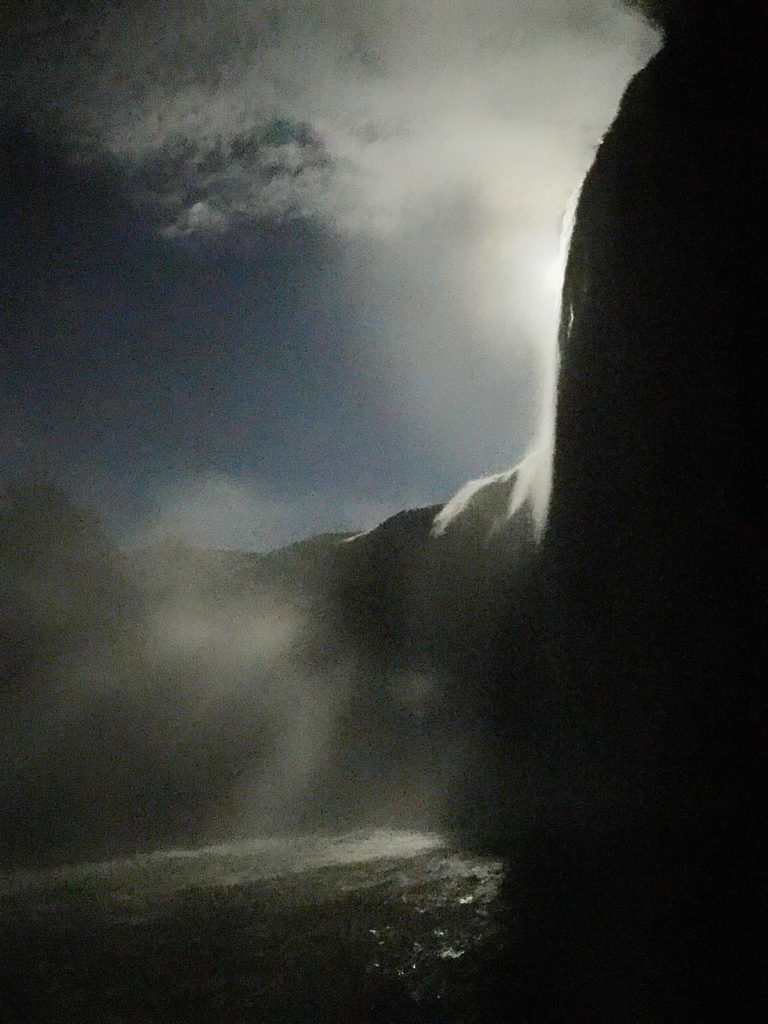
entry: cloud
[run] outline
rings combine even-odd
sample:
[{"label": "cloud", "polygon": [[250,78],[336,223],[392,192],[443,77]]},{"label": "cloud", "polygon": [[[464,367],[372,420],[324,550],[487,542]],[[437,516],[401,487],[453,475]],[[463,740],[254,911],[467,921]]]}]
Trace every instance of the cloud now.
[{"label": "cloud", "polygon": [[186,235],[198,232],[209,233],[219,233],[225,231],[228,225],[228,217],[205,201],[197,201],[187,210],[171,225],[163,231],[169,238],[178,235]]},{"label": "cloud", "polygon": [[117,5],[61,22],[56,32],[30,37],[22,63],[29,104],[67,122],[82,155],[92,143],[127,162],[136,170],[138,187],[165,205],[165,215],[189,222],[189,210],[204,202],[224,214],[258,217],[283,212],[325,218],[344,230],[395,229],[410,207],[439,190],[473,183],[487,203],[505,213],[561,207],[589,150],[612,113],[629,72],[648,55],[654,38],[649,28],[611,2],[539,0],[510,4],[479,0],[472,4],[448,0],[409,5],[390,0],[279,5],[241,0],[214,5],[194,0],[186,3]]}]

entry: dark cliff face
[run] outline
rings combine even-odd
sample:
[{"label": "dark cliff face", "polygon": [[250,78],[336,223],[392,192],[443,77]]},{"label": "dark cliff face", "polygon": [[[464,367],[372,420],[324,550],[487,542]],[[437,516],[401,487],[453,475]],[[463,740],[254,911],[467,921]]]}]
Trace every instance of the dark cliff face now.
[{"label": "dark cliff face", "polygon": [[[463,510],[442,529],[434,526],[440,507],[404,511],[340,547],[338,566],[329,597],[336,616],[334,629],[356,658],[356,686],[342,746],[349,751],[372,749],[379,776],[397,778],[398,765],[443,764],[431,787],[440,807],[435,822],[482,850],[507,853],[510,841],[510,824],[522,799],[519,772],[510,768],[510,757],[525,763],[525,772],[531,772],[530,749],[540,738],[534,723],[542,713],[542,674],[534,530],[527,507],[506,517],[514,474],[505,482],[493,482],[482,489],[481,499]],[[422,684],[430,689],[424,700],[413,700]],[[329,775],[326,785],[338,784]]]},{"label": "dark cliff face", "polygon": [[[760,292],[768,261],[760,224],[765,207],[765,168],[768,155],[768,118],[751,75],[719,53],[720,67],[706,62],[708,51],[692,53],[676,46],[667,48],[630,84],[613,128],[604,141],[585,182],[579,205],[564,289],[552,536],[559,535],[561,517],[583,511],[586,531],[629,528],[648,542],[661,532],[690,556],[696,538],[714,543],[723,526],[734,530],[745,509],[754,509],[763,483],[758,448],[766,370],[765,333],[768,317]],[[622,556],[633,546],[626,536]]]},{"label": "dark cliff face", "polygon": [[[629,86],[618,116],[587,177],[579,205],[564,289],[553,496],[547,545],[579,656],[602,660],[607,682],[615,671],[632,680],[630,689],[646,690],[649,676],[668,692],[667,680],[696,665],[694,677],[675,690],[696,687],[689,700],[722,701],[719,711],[732,713],[737,695],[716,684],[713,657],[721,675],[746,669],[727,652],[740,635],[753,644],[758,634],[755,616],[765,579],[765,471],[762,450],[768,317],[762,294],[768,263],[761,225],[766,206],[765,169],[768,162],[768,119],[747,64],[731,64],[723,51],[710,59],[711,47],[691,50],[678,42],[664,49]],[[640,721],[623,723],[630,729],[648,727],[652,708],[640,708]],[[677,723],[660,742],[676,746]],[[654,725],[664,730],[671,722],[664,714]]]},{"label": "dark cliff face", "polygon": [[768,252],[763,235],[768,159],[768,111],[758,83],[756,53],[764,43],[738,32],[722,36],[698,30],[676,33],[630,85],[585,181],[579,203],[564,286],[552,504],[542,561],[551,599],[550,626],[561,695],[560,712],[551,723],[562,766],[563,788],[572,787],[577,811],[552,839],[535,839],[534,887],[556,878],[562,900],[583,900],[581,912],[546,929],[551,971],[542,981],[542,1019],[563,1020],[550,1001],[578,997],[569,1021],[633,1019],[718,1021],[756,1006],[755,942],[761,817],[755,796],[765,752],[758,739],[764,706],[766,477],[762,441],[765,404]]},{"label": "dark cliff face", "polygon": [[696,33],[700,36],[707,36],[720,42],[725,38],[730,38],[737,33],[750,45],[749,40],[764,39],[768,8],[764,0],[740,0],[736,4],[721,0],[626,0],[627,5],[638,9],[652,22],[665,32],[667,37]]}]

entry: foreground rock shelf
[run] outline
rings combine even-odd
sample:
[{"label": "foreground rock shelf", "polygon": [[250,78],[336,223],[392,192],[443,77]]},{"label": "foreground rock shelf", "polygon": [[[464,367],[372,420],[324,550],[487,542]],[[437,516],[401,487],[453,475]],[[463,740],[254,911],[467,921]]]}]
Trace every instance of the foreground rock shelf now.
[{"label": "foreground rock shelf", "polygon": [[492,1021],[503,1009],[493,995],[503,986],[506,969],[501,891],[503,867],[499,861],[464,854],[433,834],[381,831],[248,842],[191,851],[171,851],[137,858],[6,877],[2,887],[4,1021],[120,1024],[170,1024],[174,1022],[373,1022]]}]

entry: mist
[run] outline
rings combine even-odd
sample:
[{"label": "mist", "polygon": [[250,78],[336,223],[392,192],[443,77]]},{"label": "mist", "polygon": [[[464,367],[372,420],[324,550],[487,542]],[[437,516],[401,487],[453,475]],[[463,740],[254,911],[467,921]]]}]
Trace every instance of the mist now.
[{"label": "mist", "polygon": [[425,743],[424,725],[437,709],[439,684],[434,671],[384,664],[366,656],[352,633],[358,607],[340,604],[351,570],[337,553],[345,534],[268,555],[193,547],[179,537],[153,535],[123,551],[107,541],[98,521],[49,480],[26,480],[7,488],[2,501],[3,684],[2,748],[6,767],[0,786],[4,863],[51,862],[248,835],[366,823],[436,824],[447,782],[451,738],[439,730]]},{"label": "mist", "polygon": [[[50,478],[26,478],[6,487],[0,507],[2,551],[2,747],[8,768],[0,784],[4,864],[50,863],[262,835],[366,826],[461,830],[493,848],[504,821],[506,754],[498,745],[499,729],[509,738],[510,710],[530,694],[538,668],[532,576],[535,531],[529,503],[510,517],[508,506],[524,467],[467,485],[450,502],[399,513],[364,531],[325,533],[267,552],[202,546],[200,510],[190,499],[182,516],[174,493],[147,533],[118,548],[97,518]],[[198,498],[222,491],[210,480]]]}]

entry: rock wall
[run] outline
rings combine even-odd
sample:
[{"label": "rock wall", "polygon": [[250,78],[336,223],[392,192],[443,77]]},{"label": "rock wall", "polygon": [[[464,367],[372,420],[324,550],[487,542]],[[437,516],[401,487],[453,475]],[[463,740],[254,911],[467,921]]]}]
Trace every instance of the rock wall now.
[{"label": "rock wall", "polygon": [[663,49],[631,82],[582,188],[564,283],[552,501],[541,563],[550,605],[548,625],[553,712],[546,730],[560,796],[557,807],[543,803],[519,868],[527,890],[538,894],[528,909],[531,1019],[609,1021],[756,1020],[765,917],[760,859],[764,821],[758,794],[765,767],[766,479],[762,440],[766,390],[766,244],[760,227],[766,207],[768,113],[757,75],[764,47],[765,4],[755,4],[754,18],[726,24],[706,7],[671,27]]}]

